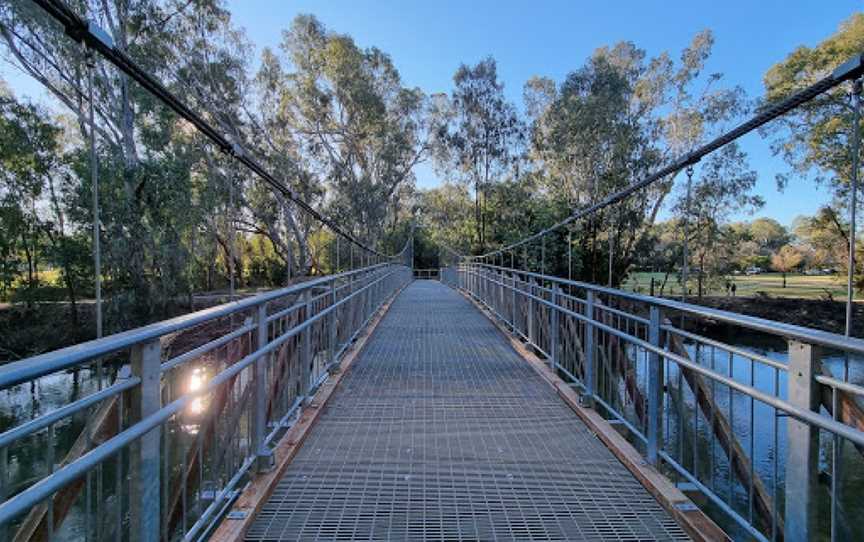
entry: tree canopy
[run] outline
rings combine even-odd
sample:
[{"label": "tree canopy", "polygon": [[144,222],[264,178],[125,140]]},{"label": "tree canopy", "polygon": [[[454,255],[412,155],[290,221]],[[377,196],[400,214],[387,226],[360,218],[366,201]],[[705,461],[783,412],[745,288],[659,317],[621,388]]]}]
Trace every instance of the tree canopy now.
[{"label": "tree canopy", "polygon": [[[298,15],[284,30],[278,47],[257,51],[220,0],[144,2],[81,0],[73,7],[102,26],[121,50],[278,177],[278,181],[368,245],[385,252],[398,250],[414,230],[424,266],[440,262],[444,252],[480,253],[517,241],[623,188],[697,147],[751,110],[744,92],[710,69],[715,36],[709,29],[697,32],[683,51],[652,56],[629,40],[600,47],[557,81],[539,72],[523,84],[521,104],[509,100],[494,57],[456,65],[450,91],[431,94],[405,83],[387,51],[358,45],[351,36],[327,27],[313,15]],[[39,80],[60,106],[53,110],[2,90],[0,111],[0,298],[25,303],[52,298],[69,300],[77,324],[76,302],[93,294],[90,134],[95,133],[102,218],[96,228],[102,245],[109,332],[168,315],[196,292],[281,285],[302,276],[331,272],[362,263],[361,256],[286,197],[260,181],[129,78],[67,38],[45,14],[29,3],[15,3],[0,10],[0,33],[6,61]],[[807,265],[842,265],[843,224],[834,207],[797,223],[792,232],[769,218],[730,224],[732,217],[756,211],[763,201],[752,194],[757,177],[741,147],[731,143],[695,166],[688,204],[685,174],[672,175],[592,217],[550,234],[548,246],[536,243],[500,257],[500,261],[598,283],[620,284],[635,267],[673,272],[681,266],[685,239],[700,283],[752,265],[767,267],[781,248],[792,244]],[[795,172],[819,170],[840,194],[848,178],[848,156],[844,154],[848,100],[840,91],[818,98],[766,132]],[[857,14],[817,48],[800,48],[765,74],[766,102],[778,100],[864,47],[864,18]],[[440,187],[418,190],[416,168],[425,161],[440,177]],[[95,123],[87,121],[92,89]]]}]

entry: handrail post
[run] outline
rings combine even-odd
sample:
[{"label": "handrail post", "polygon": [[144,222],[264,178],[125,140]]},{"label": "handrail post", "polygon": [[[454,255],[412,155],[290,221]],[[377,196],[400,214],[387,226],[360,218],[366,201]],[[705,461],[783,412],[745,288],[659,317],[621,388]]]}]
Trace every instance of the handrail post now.
[{"label": "handrail post", "polygon": [[495,289],[498,290],[498,313],[503,321],[508,317],[504,316],[505,311],[504,308],[504,271],[497,269],[495,271],[495,280],[499,283],[495,285]]},{"label": "handrail post", "polygon": [[482,278],[481,280],[482,269],[479,265],[475,265],[472,274],[474,278],[474,298],[479,300],[481,296]]},{"label": "handrail post", "polygon": [[360,313],[361,315],[359,325],[362,326],[368,317],[369,311],[369,290],[368,277],[366,276],[360,279],[360,306],[361,304]]},{"label": "handrail post", "polygon": [[593,400],[595,392],[595,352],[596,330],[593,325],[594,317],[594,307],[595,295],[593,291],[589,290],[586,292],[585,315],[588,319],[585,323],[584,358],[584,363],[585,393],[581,398],[582,405],[586,407],[593,407]]},{"label": "handrail post", "polygon": [[516,305],[517,297],[516,283],[517,281],[516,274],[515,270],[511,273],[512,281],[512,288],[511,292],[512,296],[511,303],[511,328],[515,333],[517,329],[517,309]]},{"label": "handrail post", "polygon": [[482,295],[484,303],[488,306],[494,311],[494,308],[492,306],[492,301],[490,293],[492,286],[490,276],[492,271],[487,268],[484,268],[483,275],[483,284]]},{"label": "handrail post", "polygon": [[[649,463],[655,466],[659,465],[659,457],[658,453],[662,443],[662,426],[661,419],[663,398],[664,362],[657,352],[648,351],[648,386],[647,409],[647,458]],[[661,327],[662,315],[659,307],[652,305],[650,309],[650,315],[648,331],[648,340],[650,344],[659,348],[661,343]]]},{"label": "handrail post", "polygon": [[[300,335],[301,388],[302,393],[306,403],[311,400],[310,394],[311,388],[311,365],[312,361],[311,357],[311,325],[304,328]],[[302,323],[306,323],[311,317],[310,289],[307,288],[302,295],[304,319]]]},{"label": "handrail post", "polygon": [[329,321],[329,337],[331,364],[332,370],[338,370],[338,362],[337,358],[338,350],[337,317],[338,310],[337,303],[337,288],[336,279],[334,278],[331,283],[331,309]]},{"label": "handrail post", "polygon": [[[818,525],[817,500],[819,465],[819,429],[788,416],[786,460],[785,536],[788,542],[805,542],[821,530]],[[796,341],[791,339],[788,343],[789,360],[788,375],[788,401],[797,407],[818,412],[819,403],[818,384],[814,378],[819,373],[820,349],[816,346]]]},{"label": "handrail post", "polygon": [[[265,442],[267,421],[267,361],[270,355],[265,355],[256,359],[253,364],[252,437],[252,447],[256,460],[256,471],[261,472],[269,471],[274,465],[272,452],[268,449]],[[254,320],[256,326],[255,345],[256,351],[265,347],[269,341],[267,318],[267,307],[265,302],[258,305]]]},{"label": "handrail post", "polygon": [[528,331],[528,338],[529,344],[534,345],[535,344],[535,334],[534,311],[535,303],[533,297],[535,293],[535,280],[531,277],[528,282],[528,294],[527,298],[528,304],[528,308],[527,315],[528,319],[527,323]]},{"label": "handrail post", "polygon": [[476,264],[472,264],[470,270],[472,282],[471,292],[473,297],[477,300],[478,294],[478,280],[479,282],[478,273],[478,267]]},{"label": "handrail post", "polygon": [[[135,542],[158,542],[160,537],[160,523],[161,511],[160,448],[161,426],[157,426],[132,444],[130,452],[130,530],[131,540]],[[158,338],[133,346],[131,353],[131,373],[141,379],[140,385],[131,390],[131,422],[137,422],[158,411],[161,405],[160,367],[161,361],[161,344]]]},{"label": "handrail post", "polygon": [[550,368],[554,373],[557,369],[558,363],[558,345],[559,323],[559,312],[558,308],[560,288],[557,283],[553,283],[551,298],[552,307],[550,309],[550,341],[549,360]]}]

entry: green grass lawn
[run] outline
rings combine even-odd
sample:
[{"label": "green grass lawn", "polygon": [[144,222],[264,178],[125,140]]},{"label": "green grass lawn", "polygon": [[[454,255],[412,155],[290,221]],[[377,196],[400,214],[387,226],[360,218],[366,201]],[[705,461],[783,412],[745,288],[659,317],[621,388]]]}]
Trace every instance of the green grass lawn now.
[{"label": "green grass lawn", "polygon": [[[736,296],[754,297],[760,291],[774,297],[818,299],[825,297],[828,291],[836,300],[844,300],[846,294],[845,275],[812,276],[801,274],[787,274],[787,288],[782,287],[783,280],[781,273],[764,273],[756,275],[730,275],[727,280],[736,284]],[[622,289],[650,294],[650,282],[653,275],[655,282],[655,294],[660,295],[660,285],[663,281],[664,273],[639,272],[630,274]],[[667,296],[681,295],[681,290],[676,275],[670,273],[664,293]],[[721,286],[708,291],[705,295],[726,295],[725,287]],[[695,296],[695,279],[691,278],[691,291]]]}]

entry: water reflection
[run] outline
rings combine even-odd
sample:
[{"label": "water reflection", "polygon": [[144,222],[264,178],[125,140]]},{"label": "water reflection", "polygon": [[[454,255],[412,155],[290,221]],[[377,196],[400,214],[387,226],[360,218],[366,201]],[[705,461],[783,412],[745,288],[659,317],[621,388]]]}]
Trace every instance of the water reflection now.
[{"label": "water reflection", "polygon": [[[184,416],[183,430],[190,434],[194,435],[198,433],[208,406],[208,398],[205,394],[200,396],[195,397],[188,407]],[[204,387],[209,379],[205,368],[201,367],[195,367],[189,375],[184,393],[192,394],[200,392]]]}]

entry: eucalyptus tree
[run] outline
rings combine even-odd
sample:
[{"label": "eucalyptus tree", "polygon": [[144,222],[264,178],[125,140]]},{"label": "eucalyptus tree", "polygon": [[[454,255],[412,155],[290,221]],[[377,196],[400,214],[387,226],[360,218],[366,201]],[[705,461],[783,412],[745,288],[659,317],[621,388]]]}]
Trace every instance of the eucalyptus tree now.
[{"label": "eucalyptus tree", "polygon": [[[0,8],[0,33],[4,39],[7,59],[40,81],[77,119],[82,140],[89,138],[88,64],[92,66],[102,212],[100,234],[105,251],[105,276],[116,295],[112,296],[116,315],[138,312],[143,318],[163,310],[179,292],[191,292],[197,279],[200,286],[214,287],[215,261],[243,276],[243,258],[227,248],[235,244],[235,224],[251,224],[260,231],[267,215],[255,197],[263,191],[247,177],[236,162],[216,150],[188,124],[179,120],[167,107],[108,64],[94,58],[89,63],[81,47],[60,34],[60,29],[33,5],[23,2]],[[118,48],[236,142],[240,152],[256,153],[261,160],[252,124],[255,119],[254,82],[248,77],[252,48],[218,0],[142,2],[95,0],[73,4],[74,10],[100,24]],[[82,147],[72,154],[71,170],[78,181],[77,197],[70,200],[69,218],[80,223],[93,222],[89,210],[89,158]],[[132,311],[119,305],[131,300]]]},{"label": "eucalyptus tree", "polygon": [[790,235],[786,228],[775,219],[765,217],[761,217],[754,220],[747,225],[748,233],[764,252],[767,255],[777,250],[782,246],[790,242]]},{"label": "eucalyptus tree", "polygon": [[688,240],[694,248],[692,258],[697,264],[697,294],[702,297],[706,280],[726,273],[734,260],[734,248],[738,240],[733,229],[726,226],[731,215],[737,212],[751,212],[764,205],[764,200],[751,192],[757,180],[757,173],[749,168],[746,155],[735,142],[708,156],[695,178],[690,199],[683,194],[678,197],[673,210],[677,216],[695,226],[689,233]]},{"label": "eucalyptus tree", "polygon": [[[649,59],[644,51],[628,41],[598,49],[581,68],[572,72],[559,84],[541,76],[530,80],[525,89],[526,107],[532,121],[530,154],[534,168],[549,192],[567,201],[572,208],[585,206],[643,177],[664,163],[684,154],[721,130],[725,124],[745,111],[742,89],[720,87],[721,74],[703,74],[713,46],[713,37],[709,30],[697,34],[675,63],[666,52]],[[618,256],[612,267],[613,282],[619,282],[633,260],[633,250],[649,232],[673,187],[674,177],[656,184],[583,225],[579,248],[590,262],[587,280],[598,280],[602,247],[599,241],[604,232]]]},{"label": "eucalyptus tree", "polygon": [[[841,86],[821,94],[778,119],[763,130],[763,135],[770,138],[774,153],[782,157],[792,170],[777,176],[778,187],[786,187],[791,178],[812,179],[829,187],[838,198],[838,205],[846,205],[850,185],[851,161],[852,110],[849,95],[849,87]],[[763,79],[765,90],[764,104],[769,105],[786,97],[792,93],[823,78],[845,61],[860,54],[864,47],[864,14],[856,13],[840,25],[838,31],[813,47],[800,46],[766,72]]]},{"label": "eucalyptus tree", "polygon": [[[597,49],[582,68],[568,74],[561,84],[555,87],[546,80],[534,79],[526,90],[526,97],[532,98],[529,109],[534,115],[532,130],[531,154],[539,181],[552,196],[573,208],[585,207],[648,173],[659,165],[660,155],[657,143],[659,124],[654,115],[654,102],[637,92],[638,88],[647,84],[653,76],[645,62],[645,53],[629,43],[620,43],[614,47]],[[582,227],[583,235],[578,236],[579,248],[587,265],[581,267],[587,275],[581,278],[596,281],[602,268],[600,235],[604,232],[603,224],[613,219],[614,227],[606,235],[614,235],[625,254],[637,239],[636,233],[658,197],[657,188],[650,188],[641,198],[633,198],[616,207],[611,213],[595,216]]]},{"label": "eucalyptus tree", "polygon": [[462,64],[453,76],[454,86],[446,111],[446,123],[442,125],[437,135],[436,157],[439,168],[453,179],[473,187],[475,215],[475,240],[477,250],[482,252],[487,242],[487,205],[488,193],[493,183],[500,181],[512,174],[520,155],[525,132],[523,123],[518,114],[514,105],[507,100],[503,93],[504,85],[498,78],[496,62],[491,56],[472,66]]},{"label": "eucalyptus tree", "polygon": [[70,320],[74,331],[78,325],[77,303],[86,278],[92,271],[87,253],[87,233],[68,221],[67,210],[71,175],[63,127],[42,108],[18,99],[9,92],[0,92],[0,258],[0,298],[10,298],[12,284],[20,279],[22,267],[26,269],[25,288],[15,294],[30,303],[45,293],[39,274],[41,264],[43,270],[51,266],[58,270],[60,280],[70,305]]},{"label": "eucalyptus tree", "polygon": [[[126,315],[148,317],[161,309],[180,289],[187,288],[185,239],[204,213],[202,208],[189,205],[196,201],[192,177],[202,147],[192,131],[142,88],[98,57],[89,58],[81,46],[64,36],[61,29],[31,2],[17,2],[0,9],[0,34],[3,38],[7,59],[38,81],[76,117],[82,141],[87,141],[91,131],[88,116],[92,90],[99,166],[101,211],[100,235],[104,249],[105,273],[116,295],[112,296],[115,327],[127,325]],[[225,15],[214,2],[188,2],[168,0],[162,2],[100,1],[74,2],[73,9],[102,27],[118,49],[171,88],[183,85],[178,76],[184,64],[193,58],[182,37],[191,20],[209,19],[212,23]],[[89,158],[83,147],[77,149],[70,166],[79,180],[77,195],[70,203],[69,217],[85,223],[94,221],[89,212],[90,191]],[[93,77],[92,89],[88,81],[91,68]]]},{"label": "eucalyptus tree", "polygon": [[[783,188],[794,178],[812,180],[829,188],[835,198],[831,208],[851,210],[850,195],[853,184],[853,133],[861,134],[861,125],[853,127],[855,115],[850,97],[850,87],[841,86],[819,95],[763,129],[763,134],[771,140],[773,153],[782,157],[790,167],[790,171],[776,175],[778,187]],[[764,102],[767,107],[794,92],[823,78],[848,59],[859,56],[864,48],[864,14],[856,13],[841,24],[838,31],[813,47],[801,46],[790,53],[787,58],[771,67],[764,76],[765,97]],[[856,288],[860,291],[864,283],[859,255],[860,249],[856,248],[853,259]],[[845,240],[847,255],[842,259],[848,271],[854,237],[847,234]],[[851,300],[847,306],[847,323],[851,317]],[[838,247],[828,252],[839,252],[842,248]],[[860,145],[858,163],[860,168]],[[860,170],[857,175],[860,182]]]},{"label": "eucalyptus tree", "polygon": [[21,104],[10,95],[0,97],[0,226],[0,249],[3,253],[4,290],[8,290],[20,267],[26,268],[27,300],[32,301],[34,292],[39,284],[39,261],[44,252],[45,239],[40,204],[46,188],[45,178],[56,167],[57,128],[45,120],[33,106]]},{"label": "eucalyptus tree", "polygon": [[430,232],[431,239],[435,242],[446,246],[463,254],[468,254],[471,250],[470,240],[475,232],[475,223],[473,217],[473,204],[469,189],[465,184],[446,183],[438,187],[418,191],[416,196],[417,216],[418,223]]},{"label": "eucalyptus tree", "polygon": [[281,48],[286,61],[278,60],[272,52],[266,52],[259,78],[267,90],[267,100],[275,106],[263,117],[267,127],[275,127],[277,135],[290,144],[299,178],[312,185],[319,182],[329,189],[327,205],[331,215],[348,224],[358,237],[373,245],[379,241],[393,212],[394,204],[414,182],[414,167],[426,158],[433,134],[433,103],[419,89],[405,87],[389,56],[377,48],[362,49],[348,36],[330,31],[312,15],[297,16],[284,34]]}]

